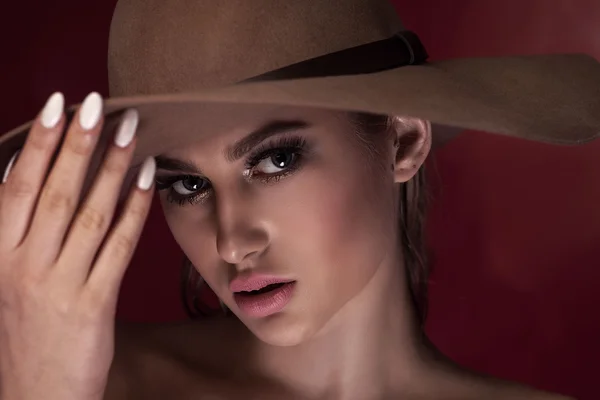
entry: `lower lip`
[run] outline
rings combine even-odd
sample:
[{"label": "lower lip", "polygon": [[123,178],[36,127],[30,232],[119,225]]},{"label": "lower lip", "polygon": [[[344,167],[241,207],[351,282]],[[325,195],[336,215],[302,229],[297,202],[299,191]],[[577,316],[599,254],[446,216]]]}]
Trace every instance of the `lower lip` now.
[{"label": "lower lip", "polygon": [[289,282],[278,288],[262,294],[252,295],[234,294],[234,299],[240,310],[248,316],[257,318],[266,317],[281,311],[289,302],[291,300],[295,286],[295,282]]}]

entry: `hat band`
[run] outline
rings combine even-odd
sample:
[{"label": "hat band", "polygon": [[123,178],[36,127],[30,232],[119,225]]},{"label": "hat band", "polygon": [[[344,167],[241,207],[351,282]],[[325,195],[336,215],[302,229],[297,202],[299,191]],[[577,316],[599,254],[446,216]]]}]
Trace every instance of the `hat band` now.
[{"label": "hat band", "polygon": [[417,35],[411,31],[402,31],[389,38],[346,49],[289,65],[242,81],[249,82],[287,79],[310,78],[374,73],[409,65],[424,64],[429,56]]}]

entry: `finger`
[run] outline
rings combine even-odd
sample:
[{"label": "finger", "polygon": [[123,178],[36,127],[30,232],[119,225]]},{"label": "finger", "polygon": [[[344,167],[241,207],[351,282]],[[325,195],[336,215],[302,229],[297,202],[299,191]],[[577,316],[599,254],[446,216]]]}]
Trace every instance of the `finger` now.
[{"label": "finger", "polygon": [[138,177],[136,185],[126,203],[119,220],[109,235],[90,274],[87,284],[86,289],[91,292],[93,297],[102,301],[116,301],[121,281],[136,247],[149,211],[153,195],[153,184],[156,167],[154,158],[150,157],[143,164]]},{"label": "finger", "polygon": [[65,119],[63,114],[64,106],[64,96],[58,92],[50,96],[43,109],[34,122],[25,142],[23,149],[15,154],[4,172],[2,190],[2,202],[0,206],[0,244],[14,249],[23,239],[31,220],[34,208],[53,155],[59,144],[65,124]]},{"label": "finger", "polygon": [[2,179],[2,184],[6,183],[6,182],[11,171],[15,164],[21,150],[17,150],[10,159],[4,171]]},{"label": "finger", "polygon": [[[12,169],[21,150],[17,150],[12,156],[9,161],[3,173],[2,179],[0,182],[0,244],[2,244],[2,232],[1,228],[3,220],[1,216],[2,210],[2,201],[3,197],[2,194],[6,186],[5,184]],[[5,234],[13,231],[5,229]],[[5,227],[8,226],[5,220]],[[3,242],[6,243],[6,240]]]},{"label": "finger", "polygon": [[128,110],[125,114],[114,140],[113,144],[106,154],[94,183],[84,202],[76,215],[58,259],[57,266],[57,273],[64,277],[65,281],[71,282],[76,285],[82,285],[88,277],[90,267],[104,239],[113,217],[125,175],[129,168],[135,146],[134,137],[138,121],[138,113],[134,110]]},{"label": "finger", "polygon": [[97,144],[102,125],[102,99],[98,93],[91,93],[86,98],[70,126],[55,163],[41,191],[30,229],[26,239],[44,259],[55,259],[62,245],[65,233],[72,220],[74,212],[79,202],[82,187],[92,155]]},{"label": "finger", "polygon": [[[3,190],[5,186],[3,183],[5,182],[0,182],[0,209],[1,211],[2,207]],[[2,243],[1,240],[1,238],[0,239],[0,243]],[[0,223],[1,221],[1,216],[0,218]],[[1,234],[0,236],[1,237]]]}]

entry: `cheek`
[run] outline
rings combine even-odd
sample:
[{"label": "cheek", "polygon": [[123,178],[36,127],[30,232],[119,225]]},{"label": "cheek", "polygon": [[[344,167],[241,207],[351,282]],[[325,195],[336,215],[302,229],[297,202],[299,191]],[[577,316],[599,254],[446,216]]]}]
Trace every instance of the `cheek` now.
[{"label": "cheek", "polygon": [[295,199],[288,199],[293,206],[293,217],[287,217],[286,231],[280,235],[281,242],[285,244],[287,257],[295,265],[300,278],[307,282],[306,288],[314,300],[339,306],[353,296],[367,284],[390,249],[395,236],[392,220],[393,212],[393,183],[387,181],[380,170],[376,176],[369,170],[348,166],[344,168],[324,168],[304,174],[294,185]]},{"label": "cheek", "polygon": [[182,207],[176,204],[169,203],[161,197],[161,202],[166,221],[174,238],[184,253],[195,267],[203,278],[209,283],[218,282],[219,277],[218,273],[219,269],[226,271],[225,267],[216,250],[216,240],[214,230],[209,221],[206,220],[206,215],[202,205],[186,205]]},{"label": "cheek", "polygon": [[[375,171],[353,165],[320,165],[316,163],[302,169],[299,173],[271,186],[258,186],[246,194],[250,197],[243,209],[245,222],[264,227],[268,232],[270,242],[268,250],[261,259],[269,268],[281,273],[291,273],[301,281],[309,298],[338,307],[359,291],[370,279],[389,250],[394,237],[392,218],[393,212],[392,179],[386,179],[381,170]],[[206,214],[206,205],[189,205],[181,207],[175,204],[166,203],[163,198],[163,207],[167,222],[178,244],[206,281],[222,296],[227,297],[221,288],[227,288],[227,269],[216,248],[216,226]]]}]

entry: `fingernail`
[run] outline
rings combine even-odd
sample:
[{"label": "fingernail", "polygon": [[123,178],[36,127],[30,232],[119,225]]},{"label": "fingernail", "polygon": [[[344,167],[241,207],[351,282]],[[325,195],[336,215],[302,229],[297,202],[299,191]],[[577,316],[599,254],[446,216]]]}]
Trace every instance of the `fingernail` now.
[{"label": "fingernail", "polygon": [[19,155],[21,150],[17,150],[11,158],[4,172],[2,179],[2,183],[5,183],[8,178],[10,172]]},{"label": "fingernail", "polygon": [[99,121],[102,114],[102,97],[96,92],[91,92],[85,99],[81,107],[79,115],[79,122],[81,127],[85,130],[89,130],[95,127]]},{"label": "fingernail", "polygon": [[137,181],[137,187],[142,190],[148,190],[152,186],[156,169],[156,165],[154,157],[148,157],[144,162],[140,170]]},{"label": "fingernail", "polygon": [[50,96],[45,105],[42,111],[41,116],[41,123],[45,128],[50,129],[55,127],[61,119],[64,108],[64,98],[63,94],[59,92],[56,92]]},{"label": "fingernail", "polygon": [[132,109],[126,110],[126,112],[118,129],[118,131],[115,137],[115,144],[119,147],[124,148],[128,146],[132,141],[135,135],[138,123],[139,118],[137,110]]}]

